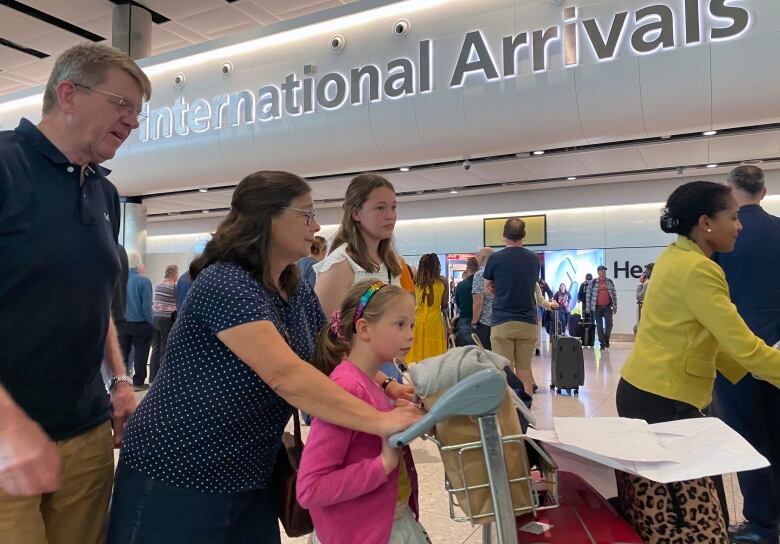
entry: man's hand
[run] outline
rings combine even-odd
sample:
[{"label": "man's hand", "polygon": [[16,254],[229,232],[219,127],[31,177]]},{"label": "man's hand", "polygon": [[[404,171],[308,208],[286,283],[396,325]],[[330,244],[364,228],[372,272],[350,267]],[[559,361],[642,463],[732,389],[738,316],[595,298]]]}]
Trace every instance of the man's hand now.
[{"label": "man's hand", "polygon": [[125,425],[129,417],[133,412],[137,406],[137,401],[132,386],[126,382],[117,382],[111,391],[111,397],[113,428],[113,436],[114,446],[119,447],[122,443]]},{"label": "man's hand", "polygon": [[553,301],[550,304],[552,310],[557,310],[559,307],[558,303],[557,303]]},{"label": "man's hand", "polygon": [[36,422],[32,421],[26,414],[17,407],[8,407],[0,417],[0,487],[11,496],[32,496],[55,491],[59,486],[60,460],[57,447]]},{"label": "man's hand", "polygon": [[397,400],[402,399],[410,402],[414,402],[414,387],[410,384],[400,384],[394,381],[386,386],[385,393],[386,395],[393,400]]}]

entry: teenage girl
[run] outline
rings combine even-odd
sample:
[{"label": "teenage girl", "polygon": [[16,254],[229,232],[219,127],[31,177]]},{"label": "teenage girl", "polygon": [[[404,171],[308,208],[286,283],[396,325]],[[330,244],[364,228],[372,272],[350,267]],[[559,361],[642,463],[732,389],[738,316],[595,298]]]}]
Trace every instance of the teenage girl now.
[{"label": "teenage girl", "polygon": [[[297,495],[301,505],[309,509],[315,528],[314,543],[333,544],[365,543],[420,544],[430,542],[425,531],[418,522],[416,471],[409,448],[393,449],[384,439],[331,424],[314,418],[298,472]],[[412,347],[415,310],[414,298],[400,287],[368,279],[357,284],[349,291],[339,310],[333,312],[330,322],[320,336],[314,360],[314,364],[345,390],[381,411],[393,409],[391,402],[374,379],[379,367],[385,362],[405,355]]]}]

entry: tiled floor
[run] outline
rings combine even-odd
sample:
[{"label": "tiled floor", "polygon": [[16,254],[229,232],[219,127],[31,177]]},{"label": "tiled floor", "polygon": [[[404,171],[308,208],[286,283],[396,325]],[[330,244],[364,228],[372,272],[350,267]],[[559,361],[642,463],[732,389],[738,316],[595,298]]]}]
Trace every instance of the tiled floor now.
[{"label": "tiled floor", "polygon": [[[553,416],[603,417],[616,416],[615,395],[620,370],[632,346],[630,343],[614,343],[609,351],[585,350],[586,374],[585,386],[580,389],[579,397],[557,396],[548,388],[550,373],[549,354],[544,350],[541,358],[536,356],[534,364],[534,376],[540,388],[534,398],[533,410],[539,428],[551,428]],[[444,484],[443,469],[436,447],[430,442],[418,440],[411,445],[419,477],[421,522],[430,535],[432,542],[451,544],[459,543],[478,544],[482,542],[482,530],[467,523],[456,523],[450,519]],[[732,521],[741,521],[741,499],[736,482],[736,477],[730,475],[725,477],[725,481]],[[283,535],[282,542],[301,544],[307,542],[307,537],[291,539]]]}]

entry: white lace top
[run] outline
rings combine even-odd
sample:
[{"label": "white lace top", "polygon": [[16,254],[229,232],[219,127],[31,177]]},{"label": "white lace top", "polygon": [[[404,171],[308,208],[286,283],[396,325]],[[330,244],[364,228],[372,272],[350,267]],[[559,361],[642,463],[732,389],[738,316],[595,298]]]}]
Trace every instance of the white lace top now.
[{"label": "white lace top", "polygon": [[[380,266],[378,271],[373,273],[369,272],[362,268],[347,254],[347,245],[343,244],[334,250],[322,261],[314,265],[313,268],[318,275],[330,269],[333,265],[343,261],[348,263],[354,274],[353,285],[367,279],[374,279],[386,282],[390,276],[387,268],[384,263]],[[390,282],[391,284],[400,286],[400,276],[392,276]]]}]

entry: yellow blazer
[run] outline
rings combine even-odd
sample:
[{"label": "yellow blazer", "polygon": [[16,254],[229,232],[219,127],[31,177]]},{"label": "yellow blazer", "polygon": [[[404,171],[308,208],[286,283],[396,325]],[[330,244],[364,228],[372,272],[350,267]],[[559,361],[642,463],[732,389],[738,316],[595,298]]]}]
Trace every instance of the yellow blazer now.
[{"label": "yellow blazer", "polygon": [[622,377],[632,385],[645,391],[690,404],[702,409],[711,403],[716,369],[736,384],[748,371],[780,388],[780,352],[768,346],[749,329],[732,303],[724,273],[720,266],[706,256],[694,242],[682,235],[665,249],[657,260],[647,290],[635,345],[622,370]]}]

